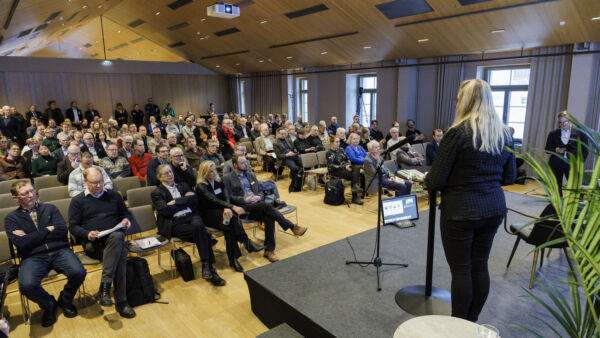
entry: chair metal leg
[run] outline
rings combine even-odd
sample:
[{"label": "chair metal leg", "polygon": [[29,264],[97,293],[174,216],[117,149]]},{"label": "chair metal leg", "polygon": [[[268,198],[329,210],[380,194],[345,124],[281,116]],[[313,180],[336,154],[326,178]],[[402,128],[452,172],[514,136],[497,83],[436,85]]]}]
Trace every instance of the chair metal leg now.
[{"label": "chair metal leg", "polygon": [[544,255],[545,249],[543,249],[545,248],[541,249],[540,262],[540,267],[539,265],[540,269],[543,265]]},{"label": "chair metal leg", "polygon": [[575,268],[568,252],[568,248],[566,246],[563,250],[571,271],[573,271],[573,273],[576,283],[578,280],[576,273],[577,271]]},{"label": "chair metal leg", "polygon": [[548,253],[547,252],[546,258],[550,258],[549,257],[552,251],[552,248],[549,248]]},{"label": "chair metal leg", "polygon": [[24,323],[27,325],[29,325],[31,324],[30,319],[31,319],[29,303],[27,298],[22,294],[20,292],[20,296],[22,309]]},{"label": "chair metal leg", "polygon": [[534,280],[534,276],[535,274],[537,261],[539,253],[539,250],[536,249],[534,253],[534,255],[532,267],[530,280],[529,289],[532,289]]},{"label": "chair metal leg", "polygon": [[515,253],[519,243],[521,239],[522,238],[518,237],[517,238],[514,245],[512,250],[507,264],[506,267],[508,269]]}]

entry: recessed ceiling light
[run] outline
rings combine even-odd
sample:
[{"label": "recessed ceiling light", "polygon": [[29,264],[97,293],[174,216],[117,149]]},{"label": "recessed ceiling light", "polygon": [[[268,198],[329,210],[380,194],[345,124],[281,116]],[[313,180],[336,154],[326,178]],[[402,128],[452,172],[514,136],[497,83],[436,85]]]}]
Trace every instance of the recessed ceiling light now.
[{"label": "recessed ceiling light", "polygon": [[216,65],[216,68],[220,68],[220,65]]},{"label": "recessed ceiling light", "polygon": [[202,33],[198,31],[197,34],[198,35],[200,35]]},{"label": "recessed ceiling light", "polygon": [[371,49],[371,46],[364,46],[363,49]]},{"label": "recessed ceiling light", "polygon": [[234,64],[237,66],[238,66],[241,64],[239,63]]},{"label": "recessed ceiling light", "polygon": [[321,51],[321,55],[324,55],[328,53],[327,51],[323,51],[322,53]]},{"label": "recessed ceiling light", "polygon": [[291,59],[294,57],[290,56],[287,56],[286,59]]},{"label": "recessed ceiling light", "polygon": [[207,19],[203,18],[202,17],[201,22],[203,22]]},{"label": "recessed ceiling light", "polygon": [[200,40],[204,40],[204,37],[201,37]]},{"label": "recessed ceiling light", "polygon": [[558,23],[562,26],[566,24],[566,22],[565,21],[561,21]]},{"label": "recessed ceiling light", "polygon": [[121,33],[121,30],[117,30],[117,33]]},{"label": "recessed ceiling light", "polygon": [[99,10],[101,7],[102,9],[102,5],[98,5]]},{"label": "recessed ceiling light", "polygon": [[61,20],[62,22],[63,18],[62,16],[58,18],[60,19],[58,20]]},{"label": "recessed ceiling light", "polygon": [[207,39],[211,36],[207,35],[204,35],[206,36],[203,38]]},{"label": "recessed ceiling light", "polygon": [[266,20],[264,20],[259,23],[261,24],[265,24],[269,21]]},{"label": "recessed ceiling light", "polygon": [[61,26],[64,26],[64,23],[61,23]]},{"label": "recessed ceiling light", "polygon": [[160,11],[158,11],[154,14],[157,16],[160,15]]},{"label": "recessed ceiling light", "polygon": [[259,60],[259,63],[263,63],[265,61],[263,60]]},{"label": "recessed ceiling light", "polygon": [[505,32],[505,29],[498,29],[494,30],[491,30],[490,33],[494,34],[498,33],[502,33]]},{"label": "recessed ceiling light", "polygon": [[82,8],[85,9],[89,6],[86,5],[83,5]]},{"label": "recessed ceiling light", "polygon": [[418,42],[420,43],[429,41],[429,39],[427,38],[423,38],[425,39],[419,39]]},{"label": "recessed ceiling light", "polygon": [[600,17],[594,17],[590,20],[595,21],[600,20]]}]

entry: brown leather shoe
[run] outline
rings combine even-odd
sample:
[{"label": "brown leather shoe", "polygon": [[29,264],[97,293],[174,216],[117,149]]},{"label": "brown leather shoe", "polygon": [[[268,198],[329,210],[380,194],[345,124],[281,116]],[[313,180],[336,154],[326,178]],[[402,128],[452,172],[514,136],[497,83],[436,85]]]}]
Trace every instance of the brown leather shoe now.
[{"label": "brown leather shoe", "polygon": [[264,253],[264,257],[268,259],[271,262],[275,262],[279,261],[279,259],[275,254],[273,251],[265,251]]},{"label": "brown leather shoe", "polygon": [[308,228],[307,227],[303,227],[298,225],[294,225],[294,226],[292,229],[293,234],[297,236],[301,236],[305,234]]}]

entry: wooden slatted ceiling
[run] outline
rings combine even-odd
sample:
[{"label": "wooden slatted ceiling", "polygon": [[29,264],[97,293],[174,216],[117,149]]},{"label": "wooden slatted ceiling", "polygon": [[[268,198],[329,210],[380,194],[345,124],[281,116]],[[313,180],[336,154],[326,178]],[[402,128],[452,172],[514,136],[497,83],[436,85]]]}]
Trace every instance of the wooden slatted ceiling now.
[{"label": "wooden slatted ceiling", "polygon": [[[592,17],[600,16],[600,0],[494,0],[463,6],[456,0],[426,0],[434,12],[389,20],[374,6],[391,0],[260,0],[244,7],[239,18],[233,19],[206,18],[206,7],[213,4],[215,0],[196,0],[176,10],[167,7],[173,0],[88,0],[89,9],[80,9],[84,1],[72,0],[41,1],[37,0],[20,0],[19,8],[0,48],[0,54],[8,49],[22,47],[22,43],[13,44],[8,38],[30,27],[36,27],[52,13],[62,10],[61,16],[66,17],[77,10],[88,11],[77,15],[73,22],[86,15],[96,16],[103,12],[105,18],[158,46],[163,47],[158,54],[161,59],[194,60],[216,71],[226,73],[240,73],[337,64],[361,63],[407,58],[545,46],[587,41],[600,41],[600,21],[591,21]],[[63,39],[68,35],[76,47],[87,43],[92,32],[60,35],[52,32],[56,19],[33,41],[42,40],[52,33],[52,38]],[[284,14],[320,4],[327,6],[327,10],[293,19],[287,18]],[[268,47],[291,42],[347,33],[356,31],[360,33],[344,37],[276,48]],[[522,4],[535,3],[531,5],[464,16],[452,17],[460,14]],[[240,32],[217,38],[213,33],[237,26]],[[113,52],[113,57],[125,59],[132,51],[125,47]],[[186,27],[171,32],[167,28],[184,21],[190,24]],[[119,41],[116,31],[107,31],[106,38],[110,41]],[[204,59],[203,57],[227,54],[247,50],[247,53]],[[139,19],[146,22],[132,29],[127,24]],[[502,34],[491,34],[490,29],[506,29]],[[167,47],[179,41],[184,42],[183,46],[172,48]],[[21,51],[19,55],[33,53],[30,47]],[[91,47],[86,52],[88,56],[99,52]],[[420,21],[446,17],[446,19],[413,24]],[[430,40],[422,44],[416,40],[425,38]],[[104,5],[103,9],[94,8],[100,4]],[[560,20],[567,23],[563,26],[559,25]],[[394,27],[398,24],[408,24],[401,27]],[[83,25],[73,29],[81,30]]]}]

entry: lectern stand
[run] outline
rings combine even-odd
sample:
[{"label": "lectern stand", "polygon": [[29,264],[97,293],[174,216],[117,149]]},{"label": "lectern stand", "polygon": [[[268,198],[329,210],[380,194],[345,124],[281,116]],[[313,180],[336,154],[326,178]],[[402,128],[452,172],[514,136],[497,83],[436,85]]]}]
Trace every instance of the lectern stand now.
[{"label": "lectern stand", "polygon": [[405,311],[415,316],[430,315],[451,315],[451,294],[446,290],[432,286],[433,261],[436,217],[436,211],[437,191],[429,190],[429,219],[428,236],[427,255],[426,278],[425,285],[416,285],[404,287],[396,293],[395,298],[397,304]]}]

